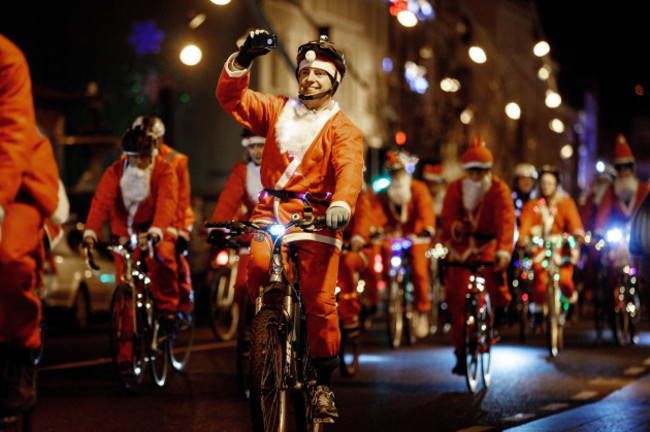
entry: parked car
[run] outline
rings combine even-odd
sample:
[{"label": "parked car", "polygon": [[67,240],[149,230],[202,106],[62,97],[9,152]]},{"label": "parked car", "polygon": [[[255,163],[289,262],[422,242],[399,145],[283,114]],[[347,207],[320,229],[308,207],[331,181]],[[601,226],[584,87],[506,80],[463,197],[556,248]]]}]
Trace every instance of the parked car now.
[{"label": "parked car", "polygon": [[87,327],[90,316],[109,312],[111,300],[116,287],[115,265],[110,253],[98,245],[95,260],[101,269],[95,272],[88,268],[79,246],[81,242],[83,225],[72,223],[64,225],[63,236],[54,246],[46,261],[43,286],[38,290],[46,315],[62,313],[66,317],[66,321],[74,327],[82,329]]}]

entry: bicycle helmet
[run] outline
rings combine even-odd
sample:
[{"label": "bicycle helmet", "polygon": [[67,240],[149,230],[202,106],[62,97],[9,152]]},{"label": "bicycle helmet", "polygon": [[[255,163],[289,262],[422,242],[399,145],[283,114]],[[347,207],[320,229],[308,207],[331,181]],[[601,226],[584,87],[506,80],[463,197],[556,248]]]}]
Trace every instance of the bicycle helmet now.
[{"label": "bicycle helmet", "polygon": [[[325,70],[328,74],[332,82],[332,86],[331,93],[334,94],[345,75],[347,69],[345,55],[337,49],[327,36],[322,35],[319,40],[314,40],[301,45],[298,49],[296,60],[297,65],[295,73],[298,80],[300,70],[306,67],[313,67]],[[299,95],[301,99],[314,99],[325,96],[330,91],[317,95],[307,96]]]},{"label": "bicycle helmet", "polygon": [[153,116],[138,116],[133,122],[132,126],[143,126],[152,132],[156,138],[162,138],[165,133],[165,125],[159,117]]},{"label": "bicycle helmet", "polygon": [[142,125],[128,128],[122,137],[122,145],[123,153],[130,156],[147,156],[152,154],[157,144],[157,139],[155,135]]}]

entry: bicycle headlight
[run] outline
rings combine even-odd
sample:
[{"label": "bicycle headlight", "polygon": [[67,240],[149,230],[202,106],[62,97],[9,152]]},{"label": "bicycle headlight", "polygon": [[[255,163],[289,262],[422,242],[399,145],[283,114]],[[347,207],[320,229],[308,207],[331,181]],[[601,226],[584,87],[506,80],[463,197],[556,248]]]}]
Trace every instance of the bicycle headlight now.
[{"label": "bicycle headlight", "polygon": [[228,264],[229,258],[229,252],[226,250],[221,250],[217,255],[215,261],[217,265],[224,266]]},{"label": "bicycle headlight", "polygon": [[401,258],[397,256],[393,256],[391,259],[391,264],[392,266],[397,268],[401,266],[402,260]]},{"label": "bicycle headlight", "polygon": [[284,234],[285,232],[285,227],[282,225],[278,224],[274,224],[269,227],[269,233],[273,236],[280,236]]},{"label": "bicycle headlight", "polygon": [[616,243],[620,242],[623,238],[623,234],[620,228],[615,228],[606,231],[606,238],[607,242],[612,243]]}]

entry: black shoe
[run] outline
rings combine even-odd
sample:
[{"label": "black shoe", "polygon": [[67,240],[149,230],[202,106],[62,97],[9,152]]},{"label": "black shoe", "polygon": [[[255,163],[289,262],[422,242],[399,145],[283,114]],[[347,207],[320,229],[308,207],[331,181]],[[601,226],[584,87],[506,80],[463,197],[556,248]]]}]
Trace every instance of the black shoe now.
[{"label": "black shoe", "polygon": [[467,372],[466,364],[466,360],[463,355],[457,355],[457,362],[452,371],[453,374],[458,375],[465,376]]},{"label": "black shoe", "polygon": [[317,386],[312,398],[312,418],[315,422],[328,423],[333,423],[335,419],[339,417],[337,408],[336,408],[334,400],[334,393],[326,386],[320,385]]},{"label": "black shoe", "polygon": [[0,346],[0,386],[0,412],[7,412],[19,410],[24,411],[29,411],[35,406],[37,398],[36,383],[36,367],[33,361],[33,353],[31,349],[16,349],[12,347]]}]

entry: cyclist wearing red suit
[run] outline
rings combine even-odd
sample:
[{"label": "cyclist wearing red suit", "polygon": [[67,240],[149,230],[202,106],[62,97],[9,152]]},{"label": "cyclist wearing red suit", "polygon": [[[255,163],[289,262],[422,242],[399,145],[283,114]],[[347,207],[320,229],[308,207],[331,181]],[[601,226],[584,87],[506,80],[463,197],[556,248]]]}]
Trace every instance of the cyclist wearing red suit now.
[{"label": "cyclist wearing red suit", "polygon": [[[460,158],[466,173],[464,177],[449,184],[446,194],[440,219],[441,223],[442,237],[448,248],[447,261],[468,262],[475,261],[494,262],[494,267],[485,269],[483,274],[494,309],[502,311],[509,305],[511,298],[506,281],[505,271],[512,255],[515,225],[515,214],[510,189],[505,182],[492,173],[493,155],[484,144],[482,136],[478,136]],[[464,375],[466,365],[462,354],[463,344],[463,323],[465,300],[470,273],[469,269],[452,267],[447,269],[445,279],[445,291],[452,323],[451,336],[457,360],[453,373]]]},{"label": "cyclist wearing red suit", "polygon": [[[330,385],[332,372],[338,364],[337,356],[341,337],[338,322],[335,293],[342,236],[341,232],[350,220],[362,183],[363,145],[361,132],[347,117],[332,98],[346,71],[345,58],[326,37],[302,45],[298,50],[296,75],[299,86],[299,100],[258,93],[248,88],[250,67],[254,58],[269,52],[269,48],[255,48],[260,40],[262,47],[269,34],[265,30],[257,30],[250,33],[238,53],[233,54],[227,61],[219,81],[217,96],[222,106],[244,127],[266,139],[261,167],[261,180],[265,190],[252,216],[252,221],[289,223],[292,213],[302,214],[308,205],[312,205],[314,216],[326,216],[328,229],[317,233],[294,232],[285,234],[284,241],[293,243],[297,249],[303,301],[306,309],[307,329],[312,361],[318,373],[313,403],[315,416],[324,421],[333,421],[338,415]],[[262,238],[252,240],[249,262],[249,288],[252,294],[268,280],[269,250]]]},{"label": "cyclist wearing red suit", "polygon": [[[127,158],[116,161],[105,171],[92,201],[85,227],[84,244],[92,250],[105,222],[110,219],[111,235],[122,243],[129,241],[133,236],[137,236],[139,242],[146,241],[147,236],[151,236],[157,245],[158,253],[163,262],[147,257],[147,266],[150,273],[152,289],[161,320],[173,321],[179,306],[179,293],[177,279],[176,238],[167,228],[176,226],[178,208],[177,195],[178,191],[177,180],[174,168],[157,153],[156,148],[157,138],[143,126],[129,128],[122,138],[122,147]],[[132,342],[121,345],[118,360],[120,368],[131,367]],[[116,254],[115,259],[118,281],[122,267],[122,257]]]}]

